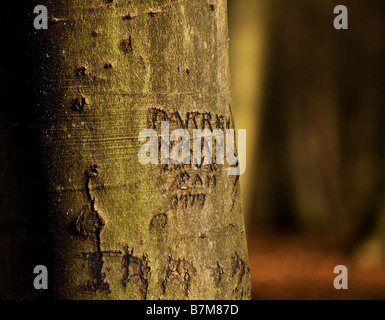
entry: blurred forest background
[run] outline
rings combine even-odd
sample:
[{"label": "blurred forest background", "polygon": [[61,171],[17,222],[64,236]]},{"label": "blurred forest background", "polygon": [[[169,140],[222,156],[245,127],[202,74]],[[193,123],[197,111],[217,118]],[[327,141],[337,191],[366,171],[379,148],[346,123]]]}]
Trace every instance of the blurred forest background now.
[{"label": "blurred forest background", "polygon": [[[233,104],[237,128],[247,129],[247,171],[240,179],[248,228],[251,273],[253,278],[253,299],[385,299],[385,293],[385,17],[385,2],[381,0],[355,0],[345,1],[323,0],[229,0],[230,49],[233,84]],[[333,269],[338,264],[346,265],[349,271],[349,290],[335,290]],[[346,5],[349,13],[349,30],[335,30],[332,23],[337,15],[332,12],[337,5]]]}]

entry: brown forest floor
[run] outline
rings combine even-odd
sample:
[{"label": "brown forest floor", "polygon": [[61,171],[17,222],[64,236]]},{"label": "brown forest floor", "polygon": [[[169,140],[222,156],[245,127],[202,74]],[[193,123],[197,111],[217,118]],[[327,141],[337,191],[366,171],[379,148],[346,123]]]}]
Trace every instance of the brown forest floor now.
[{"label": "brown forest floor", "polygon": [[[253,287],[252,292],[252,299],[267,300],[296,300],[315,299],[320,300],[355,299],[385,299],[385,263],[369,264],[324,247],[317,240],[302,236],[263,236],[255,237],[249,237],[250,267]],[[334,290],[333,281],[336,276],[333,272],[335,265],[345,265],[348,269],[348,290]]]}]

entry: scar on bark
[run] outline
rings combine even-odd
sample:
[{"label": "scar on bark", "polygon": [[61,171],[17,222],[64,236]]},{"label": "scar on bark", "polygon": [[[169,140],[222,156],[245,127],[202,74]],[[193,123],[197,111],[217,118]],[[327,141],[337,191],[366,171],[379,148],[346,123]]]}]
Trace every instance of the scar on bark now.
[{"label": "scar on bark", "polygon": [[70,21],[70,20],[62,18],[59,18],[53,17],[52,16],[48,18],[48,25],[54,25],[56,24],[65,22]]},{"label": "scar on bark", "polygon": [[94,224],[95,220],[93,216],[92,217],[91,209],[89,205],[86,205],[82,210],[78,216],[74,219],[70,225],[68,225],[67,230],[68,233],[74,236],[78,236],[81,240],[85,240],[89,238],[90,234],[94,233]]},{"label": "scar on bark", "polygon": [[220,283],[222,279],[222,277],[224,273],[224,271],[219,262],[218,260],[216,263],[216,267],[212,268],[213,270],[212,276],[213,276],[215,284],[218,286]]},{"label": "scar on bark", "polygon": [[132,20],[138,17],[138,14],[136,13],[128,13],[127,15],[123,16],[123,21],[130,20]]},{"label": "scar on bark", "polygon": [[85,96],[81,95],[81,96],[75,99],[72,104],[71,109],[74,111],[79,111],[83,112],[84,111],[88,108],[89,102],[87,98]]},{"label": "scar on bark", "polygon": [[88,74],[88,70],[86,66],[82,66],[82,67],[77,68],[75,72],[77,77],[83,77],[87,75]]},{"label": "scar on bark", "polygon": [[122,284],[125,289],[131,281],[134,285],[134,293],[136,297],[146,301],[147,297],[147,294],[149,282],[149,278],[151,269],[148,265],[148,258],[145,254],[141,257],[137,257],[133,255],[134,249],[127,246],[125,253],[122,260],[122,266],[124,270],[124,276],[123,274]]},{"label": "scar on bark", "polygon": [[190,262],[185,259],[173,259],[170,255],[167,261],[168,263],[166,271],[164,273],[162,284],[163,292],[164,296],[166,294],[168,285],[171,280],[176,279],[180,280],[181,287],[185,296],[188,297],[189,295],[189,291],[191,283],[191,278],[193,274],[195,274],[196,270]]},{"label": "scar on bark", "polygon": [[104,227],[105,222],[100,213],[95,208],[95,197],[92,195],[90,187],[91,180],[99,175],[99,171],[98,166],[94,164],[89,167],[85,172],[86,180],[84,189],[87,199],[87,203],[79,214],[67,228],[67,232],[75,236],[80,238],[80,240],[84,241],[88,239],[94,242],[96,251],[88,253],[90,257],[89,264],[91,279],[88,279],[86,283],[81,287],[84,292],[93,293],[100,291],[105,291],[110,292],[109,283],[106,279],[106,275],[102,272],[104,263],[103,258],[103,252],[101,248],[101,232]]},{"label": "scar on bark", "polygon": [[122,51],[126,54],[132,53],[133,51],[133,40],[131,35],[129,35],[128,39],[123,39],[120,44]]},{"label": "scar on bark", "polygon": [[233,278],[237,276],[238,278],[238,285],[240,285],[246,272],[246,264],[244,260],[240,258],[238,253],[236,252],[238,251],[234,251],[234,255],[231,257],[232,261],[231,266],[231,275]]},{"label": "scar on bark", "polygon": [[150,9],[148,13],[151,17],[154,17],[159,14],[163,12],[161,9],[157,8],[152,8],[154,9]]},{"label": "scar on bark", "polygon": [[143,65],[143,67],[144,69],[146,64],[146,60],[141,54],[140,56],[140,60]]},{"label": "scar on bark", "polygon": [[96,37],[100,36],[101,33],[100,30],[95,30],[91,32],[92,37]]},{"label": "scar on bark", "polygon": [[156,215],[151,219],[150,223],[149,230],[151,233],[159,233],[163,231],[166,226],[168,221],[168,217],[166,213],[161,213]]}]

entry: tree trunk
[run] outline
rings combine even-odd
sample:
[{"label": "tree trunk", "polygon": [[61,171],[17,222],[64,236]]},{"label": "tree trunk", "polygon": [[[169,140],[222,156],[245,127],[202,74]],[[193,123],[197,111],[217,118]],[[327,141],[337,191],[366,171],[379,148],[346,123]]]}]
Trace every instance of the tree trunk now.
[{"label": "tree trunk", "polygon": [[[33,8],[29,8],[29,55],[33,64],[33,89],[36,99],[35,125],[27,125],[37,137],[40,153],[32,152],[40,161],[41,185],[42,213],[20,208],[21,219],[30,215],[41,221],[38,225],[45,232],[44,223],[49,224],[49,232],[39,244],[48,242],[50,250],[49,262],[50,292],[54,298],[67,299],[247,299],[251,296],[246,242],[237,176],[228,176],[226,166],[216,165],[142,165],[138,160],[138,151],[143,143],[138,141],[139,132],[149,127],[159,132],[161,120],[170,121],[170,129],[218,128],[226,129],[233,126],[229,71],[226,1],[105,1],[99,0],[46,1],[50,22],[48,30],[33,30]],[[3,187],[3,198],[10,197]],[[26,135],[20,129],[17,133],[19,137]],[[31,102],[21,108],[27,109]]]}]

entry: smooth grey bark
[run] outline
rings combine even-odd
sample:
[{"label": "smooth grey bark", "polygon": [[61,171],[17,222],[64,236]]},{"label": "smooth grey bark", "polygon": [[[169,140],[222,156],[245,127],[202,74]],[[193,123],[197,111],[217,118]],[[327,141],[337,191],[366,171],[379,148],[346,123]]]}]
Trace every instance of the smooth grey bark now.
[{"label": "smooth grey bark", "polygon": [[[138,162],[139,132],[147,128],[159,129],[161,120],[170,120],[170,129],[184,128],[190,131],[195,128],[233,128],[229,70],[226,1],[207,2],[203,1],[70,1],[46,1],[50,18],[49,30],[30,31],[26,36],[30,45],[28,55],[34,63],[30,74],[34,82],[29,88],[36,98],[31,129],[38,138],[33,140],[41,152],[32,156],[38,157],[41,194],[36,196],[41,203],[42,212],[31,211],[30,215],[39,216],[42,221],[39,225],[47,236],[49,259],[51,297],[64,299],[250,299],[250,281],[244,224],[239,191],[238,177],[228,176],[226,166],[181,166],[143,165]],[[27,214],[25,209],[20,209],[21,220]],[[11,186],[3,184],[3,196]]]}]

